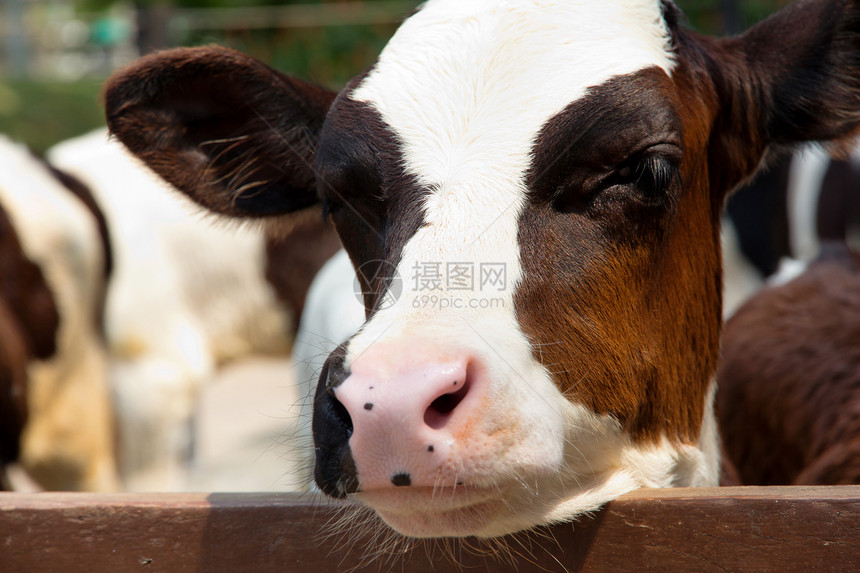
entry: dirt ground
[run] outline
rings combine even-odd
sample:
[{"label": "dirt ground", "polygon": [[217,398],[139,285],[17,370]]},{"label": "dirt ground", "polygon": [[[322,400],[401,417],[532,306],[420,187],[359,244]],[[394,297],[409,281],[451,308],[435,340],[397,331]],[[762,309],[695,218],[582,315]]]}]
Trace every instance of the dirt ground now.
[{"label": "dirt ground", "polygon": [[[186,482],[179,490],[204,492],[287,491],[301,489],[299,474],[299,443],[295,434],[298,421],[298,393],[290,359],[255,357],[231,364],[222,369],[216,379],[202,390],[196,428],[196,452]],[[10,469],[10,477],[17,491],[39,491],[39,487],[30,480],[18,466]]]},{"label": "dirt ground", "polygon": [[194,462],[186,489],[194,491],[281,491],[297,489],[297,472],[299,460],[295,433],[298,421],[298,403],[299,397],[290,361],[286,359],[252,358],[228,366],[221,371],[217,379],[203,391],[197,419],[197,448]]}]

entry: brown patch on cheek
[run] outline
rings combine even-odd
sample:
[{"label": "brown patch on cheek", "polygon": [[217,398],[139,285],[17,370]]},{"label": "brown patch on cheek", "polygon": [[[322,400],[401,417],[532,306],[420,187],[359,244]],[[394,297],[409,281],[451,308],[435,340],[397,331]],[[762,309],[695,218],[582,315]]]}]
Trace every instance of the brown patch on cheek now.
[{"label": "brown patch on cheek", "polygon": [[[705,277],[689,271],[698,254],[691,250],[684,236],[673,236],[658,250],[622,246],[612,252],[584,254],[580,260],[581,274],[563,273],[564,251],[556,251],[556,256],[532,257],[533,264],[525,264],[525,278],[515,299],[520,324],[534,346],[534,355],[552,374],[561,392],[599,414],[612,414],[636,440],[655,441],[662,436],[693,443],[697,440],[704,411],[704,398],[716,360],[719,319],[719,286],[702,293],[698,290]],[[545,245],[551,242],[552,231],[535,226],[529,239]],[[563,270],[552,277],[541,274],[552,268]],[[712,264],[717,266],[716,255],[711,255]]]},{"label": "brown patch on cheek", "polygon": [[[665,436],[672,440],[694,443],[699,439],[707,391],[716,366],[721,322],[721,269],[719,245],[719,216],[722,202],[709,192],[708,147],[714,114],[713,93],[678,85],[677,100],[699,104],[677,107],[683,129],[684,156],[681,165],[681,182],[673,212],[651,217],[623,200],[598,212],[560,213],[535,200],[526,209],[520,223],[519,237],[524,276],[514,300],[519,323],[533,344],[533,354],[553,376],[561,392],[599,414],[612,414],[637,441],[654,442]],[[682,69],[679,74],[693,86],[692,78]]]},{"label": "brown patch on cheek", "polygon": [[[598,413],[612,413],[628,428],[637,418],[655,369],[654,358],[657,352],[648,345],[649,318],[642,307],[641,295],[635,289],[643,281],[635,276],[640,249],[635,246],[616,248],[604,243],[592,221],[581,221],[570,229],[565,218],[546,209],[533,209],[524,216],[521,228],[525,277],[514,300],[521,327],[534,345],[534,355],[552,374],[562,394]],[[580,234],[580,240],[570,240]],[[529,249],[528,244],[540,247]]]}]

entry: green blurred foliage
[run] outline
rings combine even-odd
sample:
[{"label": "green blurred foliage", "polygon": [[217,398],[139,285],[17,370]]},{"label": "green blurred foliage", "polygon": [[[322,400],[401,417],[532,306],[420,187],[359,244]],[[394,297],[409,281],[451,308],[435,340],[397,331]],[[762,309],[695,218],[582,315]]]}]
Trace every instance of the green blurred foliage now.
[{"label": "green blurred foliage", "polygon": [[85,132],[104,124],[103,113],[98,101],[102,81],[96,78],[73,82],[51,82],[27,80],[0,81],[0,132],[29,145],[34,151],[42,152],[55,143]]},{"label": "green blurred foliage", "polygon": [[214,43],[230,47],[251,55],[286,73],[338,90],[352,77],[371,65],[397,26],[380,24],[373,26],[341,26],[325,28],[304,28],[288,30],[260,30],[220,34],[192,35],[186,44],[191,45]]},{"label": "green blurred foliage", "polygon": [[[686,16],[688,25],[702,33],[724,35],[727,29],[727,20],[724,10],[728,3],[724,0],[676,0],[676,4],[680,7]],[[793,0],[736,0],[737,10],[737,26],[740,31],[744,30],[781,8],[791,3]]]},{"label": "green blurred foliage", "polygon": [[[207,0],[132,0],[135,5],[142,6],[149,6],[157,4],[170,4],[176,6],[202,8],[237,7],[252,6],[276,5],[295,4],[315,4],[330,0]],[[75,0],[74,3],[77,8],[86,11],[97,11],[106,9],[124,0]]]},{"label": "green blurred foliage", "polygon": [[[178,44],[191,45],[215,43],[232,47],[256,57],[282,71],[336,89],[372,63],[397,26],[394,22],[386,24],[278,29],[255,29],[185,33],[174,39]],[[100,85],[104,78],[94,78],[70,83],[23,81],[4,81],[0,77],[0,131],[25,142],[40,151],[57,142],[103,124],[103,114],[97,102]],[[692,27],[704,33],[721,33],[725,28],[725,20],[721,10],[726,0],[677,0]],[[229,7],[320,3],[320,0],[176,0],[167,3],[175,7]],[[785,0],[739,0],[739,25],[744,29],[789,2]],[[76,7],[83,12],[96,12],[114,5],[118,0],[76,0]],[[136,6],[149,6],[166,0],[136,0]],[[350,0],[330,0],[338,3]]]}]

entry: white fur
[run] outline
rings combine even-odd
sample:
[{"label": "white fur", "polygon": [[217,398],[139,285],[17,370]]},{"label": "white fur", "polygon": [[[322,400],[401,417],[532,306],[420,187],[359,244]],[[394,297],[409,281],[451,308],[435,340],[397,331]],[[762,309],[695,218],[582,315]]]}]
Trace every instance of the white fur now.
[{"label": "white fur", "polygon": [[[701,469],[705,462],[699,449],[666,441],[658,447],[637,448],[611,417],[597,415],[567,400],[557,389],[548,371],[533,358],[531,348],[514,315],[513,295],[522,276],[516,230],[525,199],[524,176],[536,136],[547,120],[584,95],[587,89],[616,76],[656,65],[671,74],[673,66],[658,2],[605,0],[580,2],[436,0],[428,3],[398,30],[371,73],[351,96],[375,107],[404,144],[406,171],[431,190],[425,201],[426,223],[406,244],[398,270],[404,282],[404,293],[392,307],[379,311],[350,343],[346,364],[352,364],[372,346],[417,337],[451,341],[489,367],[492,402],[480,415],[485,427],[503,422],[520,429],[517,442],[507,445],[503,458],[488,461],[480,471],[465,477],[478,486],[514,476],[529,487],[514,488],[497,518],[474,534],[494,535],[576,515],[640,486],[715,484],[715,473]],[[507,288],[494,292],[446,291],[440,294],[463,307],[455,310],[423,307],[412,282],[416,264],[457,262],[506,264]],[[503,303],[492,309],[469,308],[469,301],[478,297],[498,297]]]},{"label": "white fur", "polygon": [[819,244],[815,216],[821,188],[830,159],[824,149],[816,145],[809,145],[794,154],[790,167],[787,194],[787,204],[791,251],[795,258],[806,261],[813,259],[818,254]]},{"label": "white fur", "polygon": [[[816,223],[816,216],[824,179],[832,158],[824,147],[814,144],[808,144],[793,155],[790,167],[787,201],[791,253],[792,257],[800,261],[808,262],[817,257],[820,245]],[[852,143],[850,159],[855,165],[855,170],[860,164],[860,139]],[[850,245],[858,245],[858,229],[856,224],[851,223],[847,231],[847,240]]]},{"label": "white fur", "polygon": [[219,363],[254,352],[287,352],[290,318],[264,278],[265,250],[262,230],[228,226],[212,216],[204,217],[200,208],[192,204],[125,151],[119,142],[109,141],[105,130],[98,131],[63,143],[49,151],[50,161],[88,183],[108,219],[116,264],[107,299],[106,326],[111,353],[111,381],[119,425],[119,461],[126,488],[133,490],[160,490],[181,488],[192,438],[191,431],[198,389],[210,378]]},{"label": "white fur", "polygon": [[759,272],[744,255],[741,250],[739,240],[734,225],[728,217],[724,217],[721,226],[721,249],[723,265],[723,316],[725,320],[733,315],[736,310],[762,287],[764,282]]},{"label": "white fur", "polygon": [[777,270],[766,280],[766,286],[780,286],[792,281],[804,273],[808,268],[811,261],[803,261],[787,257],[785,257],[780,260]]},{"label": "white fur", "polygon": [[[39,265],[53,295],[60,318],[55,355],[46,360],[33,362],[28,369],[28,405],[30,417],[23,436],[21,460],[24,466],[44,487],[64,489],[113,490],[117,485],[113,453],[113,423],[109,402],[105,350],[96,329],[95,317],[103,274],[102,248],[94,216],[36,160],[25,147],[0,137],[0,200],[15,228],[24,252],[30,260]],[[72,481],[57,476],[68,475],[66,466],[73,467],[79,477]]]}]

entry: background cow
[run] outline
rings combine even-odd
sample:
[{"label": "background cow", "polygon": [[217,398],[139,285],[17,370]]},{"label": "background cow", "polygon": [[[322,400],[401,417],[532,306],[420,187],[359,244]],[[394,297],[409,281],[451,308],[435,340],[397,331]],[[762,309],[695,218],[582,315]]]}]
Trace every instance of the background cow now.
[{"label": "background cow", "polygon": [[213,379],[217,368],[229,361],[256,354],[286,355],[291,347],[294,331],[310,281],[322,264],[340,246],[335,233],[327,231],[319,211],[285,221],[278,236],[268,236],[262,228],[241,227],[213,216],[208,217],[128,153],[119,142],[109,140],[103,129],[55,146],[48,153],[49,161],[88,184],[107,218],[116,264],[108,292],[105,317],[110,356],[110,376],[118,429],[118,460],[125,490],[166,491],[187,488],[187,471],[193,452],[195,416],[201,387]]},{"label": "background cow", "polygon": [[737,235],[737,248],[756,269],[759,279],[768,277],[777,271],[782,260],[787,258],[808,262],[817,257],[820,241],[856,242],[860,225],[860,206],[856,198],[860,189],[860,147],[855,144],[836,151],[837,157],[831,157],[829,151],[817,145],[805,146],[793,154],[778,158],[748,184],[739,189],[728,202],[727,211]]},{"label": "background cow", "polygon": [[860,257],[842,244],[828,242],[817,260],[801,275],[787,283],[766,287],[746,304],[727,322],[723,338],[722,358],[718,372],[717,406],[725,450],[741,484],[753,485],[860,484],[860,337]]},{"label": "background cow", "polygon": [[[721,321],[720,219],[726,195],[775,153],[807,141],[847,139],[860,125],[860,5],[836,0],[798,3],[737,38],[715,40],[684,30],[674,5],[653,0],[507,3],[431,0],[404,23],[372,67],[338,95],[290,78],[236,52],[215,48],[173,50],[142,59],[110,80],[105,95],[109,126],[128,147],[178,188],[215,212],[278,223],[278,217],[322,200],[356,269],[368,322],[328,358],[314,398],[315,479],[321,490],[335,497],[353,495],[373,507],[394,529],[411,536],[493,536],[580,515],[633,488],[715,484],[718,472],[717,432],[712,406]],[[460,290],[438,280],[432,271],[472,264],[506,278]],[[495,288],[499,304],[484,304],[479,287]],[[419,286],[441,291],[438,298],[422,299]]]},{"label": "background cow", "polygon": [[[113,420],[107,380],[107,361],[101,327],[106,277],[110,269],[110,250],[100,230],[104,229],[103,218],[84,188],[66,175],[60,174],[32,155],[26,147],[0,137],[0,204],[2,208],[2,251],[0,255],[0,319],[3,342],[2,370],[8,372],[0,385],[6,461],[20,448],[20,463],[43,488],[63,490],[115,490],[118,486],[114,457]],[[21,427],[26,410],[26,425]]]},{"label": "background cow", "polygon": [[0,490],[12,489],[5,468],[19,457],[21,436],[28,417],[27,404],[27,366],[33,358],[46,359],[56,351],[55,342],[58,318],[51,293],[38,266],[28,259],[22,251],[17,234],[5,211],[0,210],[0,276],[2,283],[0,290]]}]

